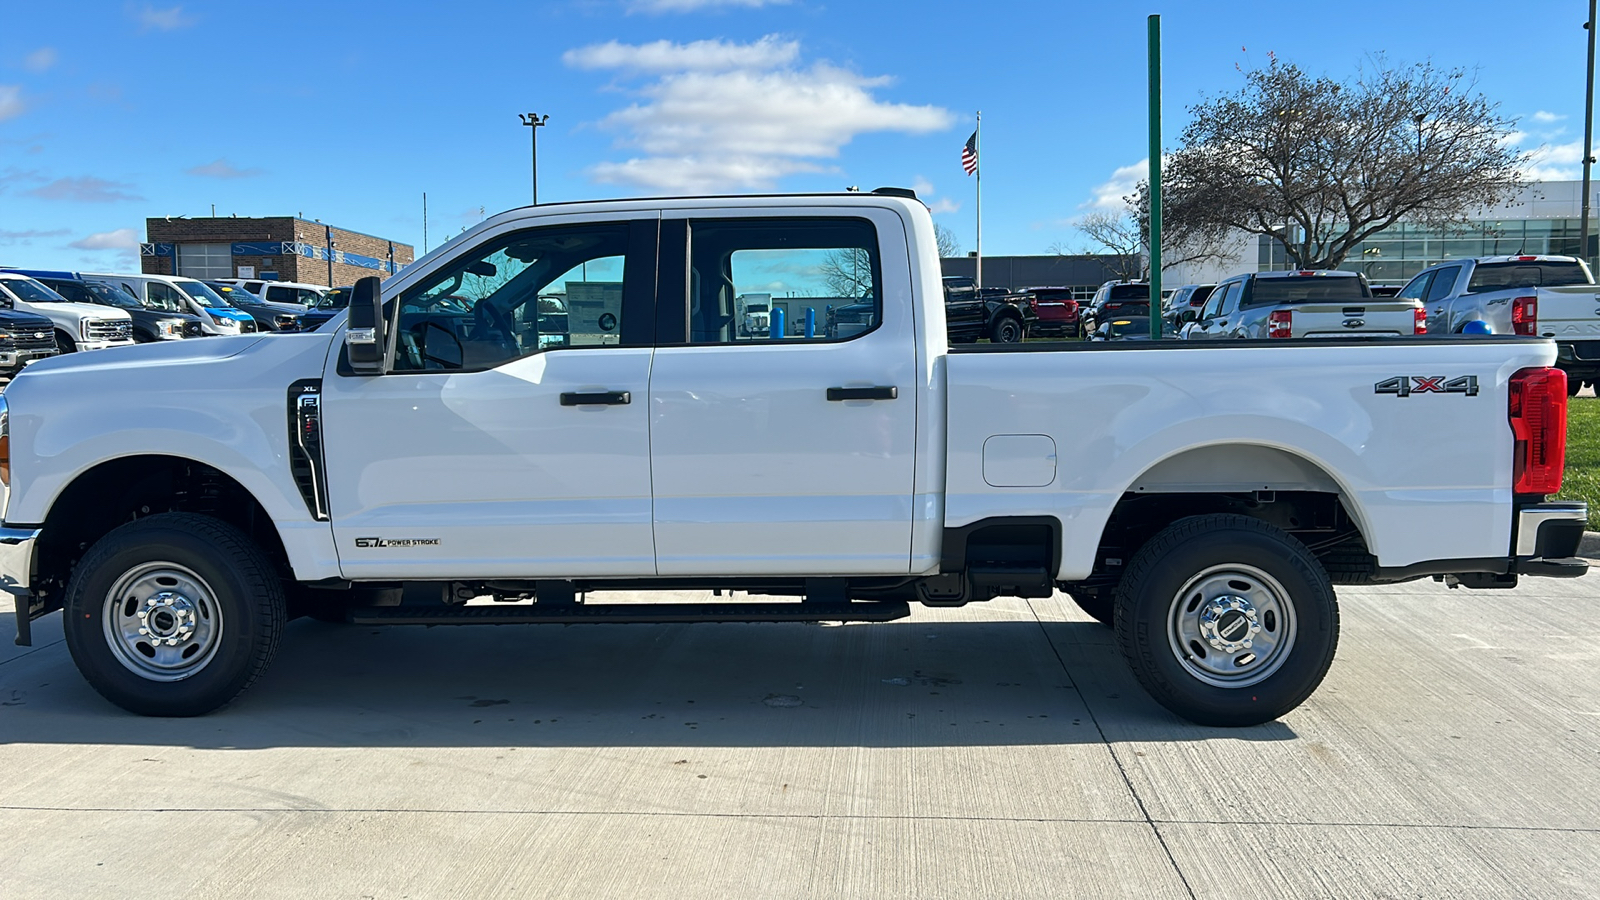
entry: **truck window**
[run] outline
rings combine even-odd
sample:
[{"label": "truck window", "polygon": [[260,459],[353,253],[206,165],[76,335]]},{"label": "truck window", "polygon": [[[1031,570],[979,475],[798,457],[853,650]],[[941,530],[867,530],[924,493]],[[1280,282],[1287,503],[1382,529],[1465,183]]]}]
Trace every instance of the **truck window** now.
[{"label": "truck window", "polygon": [[187,306],[173,287],[160,282],[148,282],[147,287],[149,304],[159,309],[169,311],[183,311]]},{"label": "truck window", "polygon": [[1358,277],[1316,276],[1290,276],[1291,277],[1255,278],[1252,286],[1250,306],[1255,307],[1261,306],[1305,302],[1356,300],[1372,297],[1370,291],[1363,279]]},{"label": "truck window", "polygon": [[1217,287],[1213,292],[1200,315],[1200,319],[1211,319],[1217,317],[1220,313],[1221,305],[1228,292],[1236,287],[1235,283]]},{"label": "truck window", "polygon": [[393,371],[484,370],[547,349],[562,347],[598,347],[622,343],[624,272],[629,246],[630,224],[618,222],[539,228],[504,236],[461,257],[429,280],[402,295],[397,312],[397,348]]},{"label": "truck window", "polygon": [[1581,265],[1576,261],[1500,262],[1479,264],[1473,270],[1467,289],[1467,293],[1545,286],[1576,285],[1591,283]]},{"label": "truck window", "polygon": [[1434,276],[1435,272],[1426,272],[1417,276],[1398,293],[1397,297],[1405,299],[1413,299],[1422,300],[1426,295],[1429,286]]},{"label": "truck window", "polygon": [[1432,283],[1429,287],[1425,298],[1426,302],[1430,302],[1448,297],[1452,292],[1461,272],[1461,266],[1453,266],[1435,271]]},{"label": "truck window", "polygon": [[1115,284],[1110,287],[1106,300],[1149,300],[1150,294],[1149,284]]},{"label": "truck window", "polygon": [[[882,317],[882,279],[875,228],[864,219],[824,218],[787,219],[709,219],[690,222],[690,342],[700,344],[735,343],[779,339],[806,339],[809,310],[812,340],[848,339],[876,328]],[[773,333],[782,318],[782,334]]]}]

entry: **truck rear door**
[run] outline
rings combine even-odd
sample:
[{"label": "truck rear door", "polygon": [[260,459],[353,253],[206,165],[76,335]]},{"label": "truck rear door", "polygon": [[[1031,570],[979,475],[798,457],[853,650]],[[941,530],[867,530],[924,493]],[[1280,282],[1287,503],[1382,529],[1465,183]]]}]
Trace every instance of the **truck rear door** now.
[{"label": "truck rear door", "polygon": [[[649,391],[651,461],[657,570],[663,576],[905,574],[910,568],[917,408],[916,344],[905,225],[891,209],[763,208],[759,219],[746,210],[664,211],[660,317]],[[809,307],[821,323],[827,306],[868,306],[873,322],[861,331],[830,338],[820,326],[810,338],[777,332],[761,337],[741,335],[735,315],[739,295],[761,292],[786,297],[792,319],[800,320]]]}]

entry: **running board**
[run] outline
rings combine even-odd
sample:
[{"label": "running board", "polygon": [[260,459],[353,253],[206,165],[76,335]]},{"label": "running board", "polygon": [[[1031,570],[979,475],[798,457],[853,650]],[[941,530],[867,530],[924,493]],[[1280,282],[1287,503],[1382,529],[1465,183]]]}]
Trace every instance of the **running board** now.
[{"label": "running board", "polygon": [[875,601],[869,602],[817,603],[624,604],[580,604],[557,606],[429,606],[365,607],[349,610],[348,622],[360,625],[578,624],[603,622],[636,624],[682,622],[799,622],[838,621],[885,622],[907,617],[911,613],[906,601]]}]

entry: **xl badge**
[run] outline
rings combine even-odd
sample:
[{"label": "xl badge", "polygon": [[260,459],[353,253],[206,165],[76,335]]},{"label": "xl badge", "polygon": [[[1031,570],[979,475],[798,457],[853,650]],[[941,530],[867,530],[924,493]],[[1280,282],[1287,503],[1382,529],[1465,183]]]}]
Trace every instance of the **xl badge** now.
[{"label": "xl badge", "polygon": [[1416,394],[1444,394],[1457,393],[1472,397],[1479,394],[1478,377],[1470,375],[1447,379],[1447,376],[1398,376],[1375,383],[1375,394],[1389,394],[1404,398]]}]

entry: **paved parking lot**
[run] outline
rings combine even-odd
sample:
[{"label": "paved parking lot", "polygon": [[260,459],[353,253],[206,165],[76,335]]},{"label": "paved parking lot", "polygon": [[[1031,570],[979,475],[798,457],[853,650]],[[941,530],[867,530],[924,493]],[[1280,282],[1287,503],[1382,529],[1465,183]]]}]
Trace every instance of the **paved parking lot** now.
[{"label": "paved parking lot", "polygon": [[138,719],[101,702],[71,667],[56,616],[37,627],[37,647],[0,649],[0,897],[27,897],[1015,897],[1576,897],[1600,895],[1600,576],[1574,581],[1531,580],[1514,592],[1449,591],[1431,583],[1340,591],[1345,621],[1339,656],[1320,693],[1281,722],[1241,731],[1191,727],[1155,705],[1129,677],[1106,632],[1065,601],[1000,601],[878,625],[713,625],[375,629],[295,621],[273,671],[234,707],[197,720]]}]

